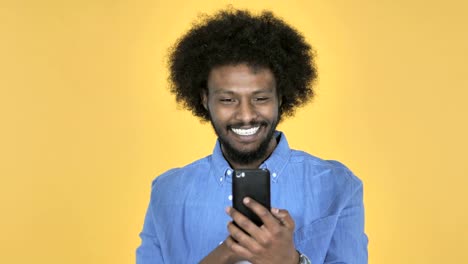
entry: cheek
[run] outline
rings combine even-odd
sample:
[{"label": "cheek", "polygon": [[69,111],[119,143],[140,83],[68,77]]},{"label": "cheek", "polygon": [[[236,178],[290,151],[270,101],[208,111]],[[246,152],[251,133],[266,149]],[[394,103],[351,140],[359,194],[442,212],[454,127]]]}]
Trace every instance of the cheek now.
[{"label": "cheek", "polygon": [[229,120],[228,112],[223,110],[223,109],[218,108],[214,107],[216,108],[210,108],[210,114],[212,121],[216,123],[217,125],[221,125]]},{"label": "cheek", "polygon": [[271,106],[263,108],[260,112],[263,117],[269,120],[276,120],[278,117],[279,113],[279,109],[275,106]]}]

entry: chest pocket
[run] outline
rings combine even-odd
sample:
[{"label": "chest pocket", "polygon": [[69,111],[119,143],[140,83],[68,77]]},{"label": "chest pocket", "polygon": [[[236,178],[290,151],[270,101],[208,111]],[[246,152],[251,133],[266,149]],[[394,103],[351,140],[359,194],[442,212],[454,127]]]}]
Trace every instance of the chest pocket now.
[{"label": "chest pocket", "polygon": [[322,250],[326,250],[328,247],[332,236],[336,227],[338,215],[333,215],[321,218],[309,224],[299,228],[295,233],[294,238],[296,247],[300,250],[304,250],[309,249],[306,251],[314,250],[318,253],[317,251]]}]

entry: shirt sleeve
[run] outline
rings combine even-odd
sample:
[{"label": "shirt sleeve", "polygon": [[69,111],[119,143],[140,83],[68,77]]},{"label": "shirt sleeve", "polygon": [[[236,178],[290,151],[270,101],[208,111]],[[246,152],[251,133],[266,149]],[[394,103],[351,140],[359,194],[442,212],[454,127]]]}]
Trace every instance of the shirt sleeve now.
[{"label": "shirt sleeve", "polygon": [[353,191],[347,203],[339,215],[337,221],[335,231],[332,236],[327,253],[325,257],[324,263],[332,263],[336,264],[340,263],[347,264],[368,264],[368,255],[367,251],[368,239],[364,231],[364,216],[363,191],[362,182],[359,181],[359,183]]},{"label": "shirt sleeve", "polygon": [[301,229],[295,234],[297,239],[296,247],[300,252],[308,257],[312,264],[368,264],[367,248],[368,240],[364,232],[364,220],[363,191],[361,182],[358,180],[353,182],[347,191],[343,191],[343,199],[337,199],[343,202],[342,206],[336,206],[342,209],[335,213],[317,220]]},{"label": "shirt sleeve", "polygon": [[161,250],[160,244],[158,238],[156,234],[155,223],[152,202],[150,202],[145,218],[142,232],[140,234],[141,242],[140,246],[136,249],[136,264],[157,264],[164,263]]}]

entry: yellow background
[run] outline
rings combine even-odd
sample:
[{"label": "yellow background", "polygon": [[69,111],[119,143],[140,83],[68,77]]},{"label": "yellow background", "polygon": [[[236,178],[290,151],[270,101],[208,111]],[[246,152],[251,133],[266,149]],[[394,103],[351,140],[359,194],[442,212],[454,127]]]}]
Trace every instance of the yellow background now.
[{"label": "yellow background", "polygon": [[[151,179],[170,168],[181,166],[210,153],[216,140],[209,124],[202,124],[188,112],[178,109],[167,89],[165,61],[168,47],[186,30],[199,13],[210,13],[226,5],[228,1],[158,1],[74,0],[14,1],[0,0],[0,263],[132,263],[149,197]],[[430,1],[407,0],[303,1],[248,1],[232,1],[234,7],[271,10],[299,29],[318,52],[319,81],[314,102],[280,125],[293,147],[327,159],[336,159],[345,163],[363,180],[365,188],[366,231],[369,236],[370,263],[381,264],[408,263],[468,263],[468,139],[468,35],[468,3],[462,0]]]}]

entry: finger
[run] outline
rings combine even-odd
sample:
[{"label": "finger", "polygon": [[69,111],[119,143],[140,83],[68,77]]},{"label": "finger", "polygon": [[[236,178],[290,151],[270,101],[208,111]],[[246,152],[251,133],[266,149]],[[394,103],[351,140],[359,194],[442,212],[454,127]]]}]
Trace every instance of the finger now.
[{"label": "finger", "polygon": [[272,215],[277,219],[278,219],[280,223],[290,230],[292,229],[293,230],[295,226],[295,223],[293,219],[287,210],[283,209],[273,208],[271,210]]},{"label": "finger", "polygon": [[274,227],[278,225],[278,220],[271,214],[269,210],[259,203],[254,200],[254,199],[248,197],[244,198],[243,203],[250,209],[261,219],[263,223],[267,228]]},{"label": "finger", "polygon": [[[232,207],[228,207],[227,210],[228,214],[232,217],[234,221],[232,223],[235,227],[243,232],[250,240],[244,240],[243,243],[251,252],[256,252],[260,250],[264,246],[270,243],[270,238],[271,233],[265,225],[259,227],[249,219],[239,212]],[[282,227],[275,218],[276,223],[276,227],[271,230],[280,230]],[[237,235],[234,235],[233,238],[237,240]]]},{"label": "finger", "polygon": [[249,235],[254,236],[259,232],[260,232],[260,228],[246,216],[244,215],[240,212],[230,206],[229,205],[226,209],[226,213],[230,216],[235,223]]},{"label": "finger", "polygon": [[260,228],[248,218],[241,213],[235,209],[231,207],[226,207],[226,212],[241,229],[249,235],[253,237],[259,237],[261,232]]},{"label": "finger", "polygon": [[234,253],[242,258],[246,259],[250,259],[253,255],[248,249],[242,246],[230,236],[224,242],[227,247]]},{"label": "finger", "polygon": [[240,245],[248,249],[253,248],[258,246],[256,241],[249,235],[244,232],[243,230],[236,226],[233,222],[229,222],[227,227],[231,237]]}]

